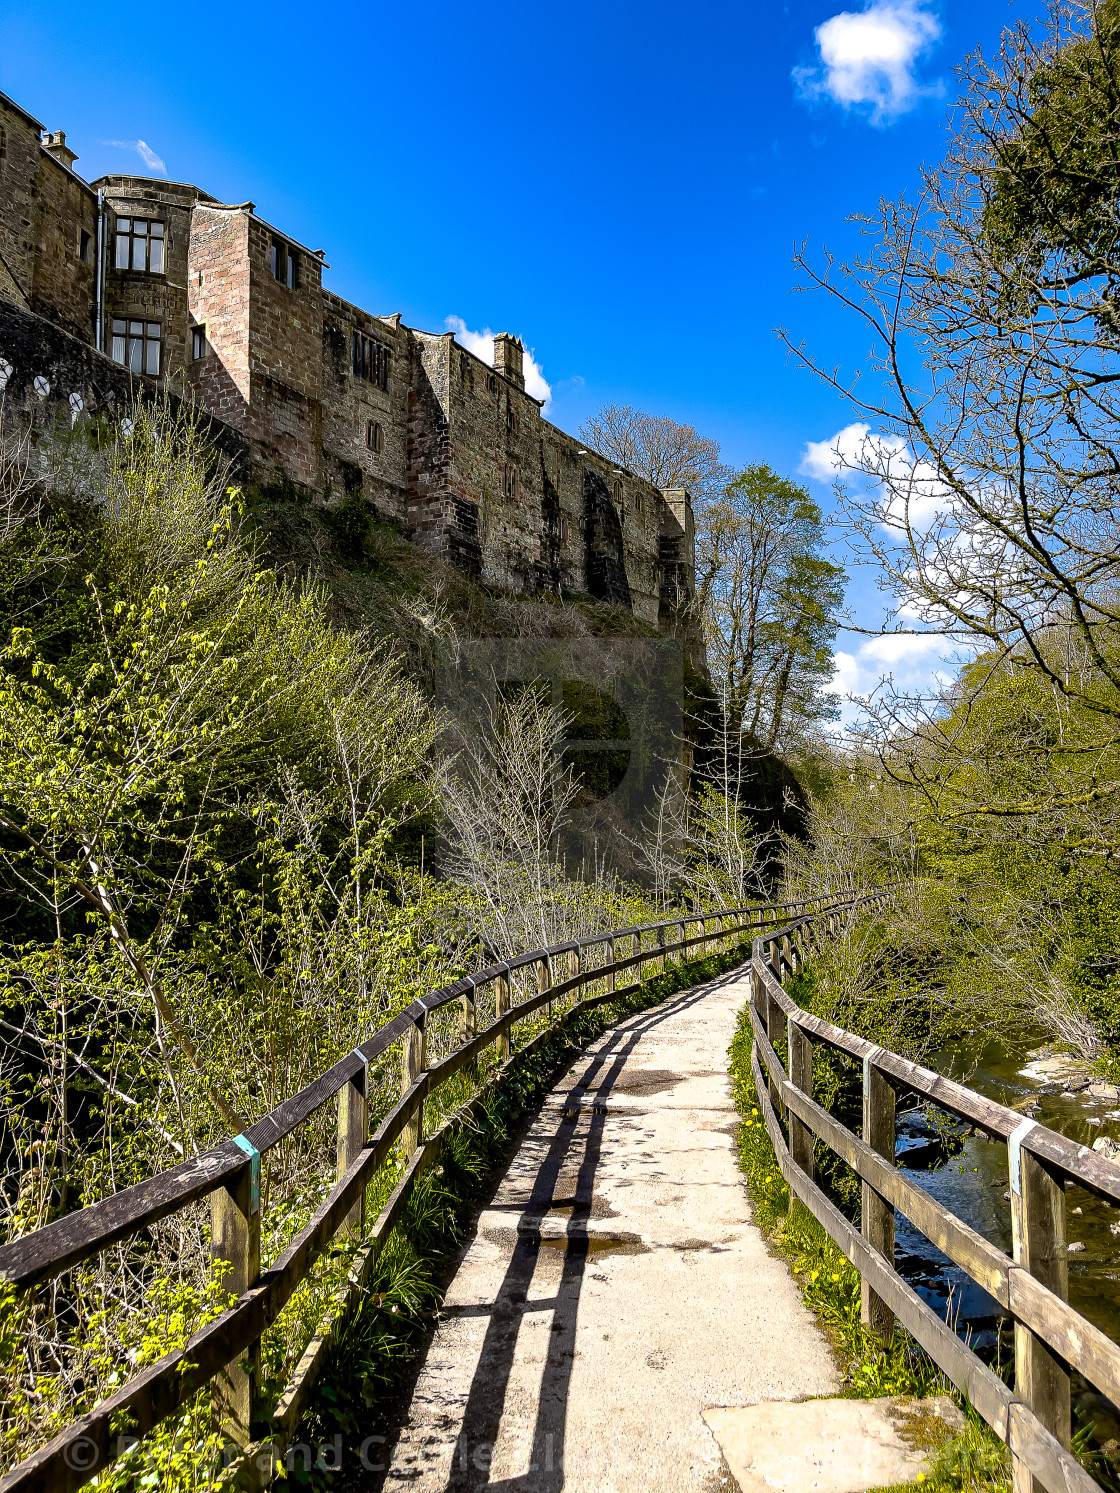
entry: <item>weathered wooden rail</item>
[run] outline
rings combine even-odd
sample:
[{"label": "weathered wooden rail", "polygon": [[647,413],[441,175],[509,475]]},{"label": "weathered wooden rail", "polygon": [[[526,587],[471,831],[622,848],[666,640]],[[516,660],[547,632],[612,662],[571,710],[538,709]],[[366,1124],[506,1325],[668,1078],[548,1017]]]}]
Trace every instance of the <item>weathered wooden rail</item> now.
[{"label": "weathered wooden rail", "polygon": [[[442,1136],[482,1096],[480,1090],[430,1137],[424,1134],[424,1102],[493,1044],[500,1064],[490,1082],[498,1082],[513,1050],[515,1026],[547,1005],[556,1017],[518,1052],[523,1054],[576,1012],[638,993],[646,971],[733,946],[795,909],[787,904],[734,909],[617,931],[531,952],[463,979],[417,1000],[314,1081],[233,1139],[0,1248],[0,1278],[30,1290],[190,1204],[210,1197],[212,1254],[226,1268],[225,1282],[236,1301],[184,1344],[138,1374],[0,1479],[0,1493],[68,1493],[90,1480],[120,1453],[212,1382],[220,1425],[232,1443],[247,1451],[287,1440],[312,1389],[338,1317],[368,1274],[422,1172],[437,1154]],[[337,1095],[337,1183],[310,1220],[268,1268],[261,1270],[260,1159]],[[266,1425],[253,1423],[257,1346],[320,1255],[343,1230],[364,1235],[345,1281]],[[369,1065],[399,1043],[402,1059],[401,1095],[371,1136],[368,1132]],[[382,1212],[367,1234],[364,1220],[366,1190],[399,1142],[407,1164]],[[460,1041],[448,1055],[428,1065],[425,1040],[431,1016],[458,1002]],[[494,985],[496,1018],[478,1030],[477,996]],[[537,986],[527,999],[512,999],[518,979]],[[818,898],[794,910],[835,908],[845,904]]]},{"label": "weathered wooden rail", "polygon": [[[1065,1188],[1074,1183],[1114,1206],[1120,1206],[1120,1169],[1092,1151],[960,1085],[802,1010],[783,991],[783,980],[797,968],[809,939],[832,929],[833,909],[804,914],[754,939],[751,964],[752,1067],[760,1105],[781,1171],[794,1196],[817,1218],[862,1276],[863,1321],[888,1338],[897,1318],[1003,1440],[1011,1452],[1016,1493],[1090,1493],[1100,1487],[1071,1453],[1070,1370],[1074,1369],[1111,1400],[1120,1405],[1120,1348],[1069,1305]],[[1010,1258],[900,1173],[895,1166],[895,1113],[898,1094],[918,1095],[1008,1146],[1013,1252]],[[904,1281],[893,1264],[895,1209],[986,1290],[1014,1320],[1015,1390],[1011,1390]],[[813,1051],[817,1042],[863,1065],[862,1136],[858,1136],[813,1100]],[[861,1231],[857,1231],[814,1181],[814,1140],[824,1143],[862,1179]],[[789,1072],[776,1050],[784,1044]]]}]

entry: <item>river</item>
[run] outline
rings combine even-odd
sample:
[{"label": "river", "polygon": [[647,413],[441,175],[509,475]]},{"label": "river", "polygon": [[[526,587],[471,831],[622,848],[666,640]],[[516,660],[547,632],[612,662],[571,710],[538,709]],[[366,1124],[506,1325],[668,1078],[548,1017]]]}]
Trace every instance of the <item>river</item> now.
[{"label": "river", "polygon": [[[1006,1144],[994,1142],[961,1124],[945,1125],[946,1117],[923,1108],[898,1114],[896,1155],[908,1175],[975,1230],[1010,1253],[1011,1233]],[[963,1046],[934,1055],[930,1067],[1084,1145],[1104,1135],[1120,1141],[1120,1099],[1062,1090],[1061,1076],[1044,1071],[1058,1064],[1030,1060],[1033,1054],[992,1040],[971,1048]],[[1010,1328],[997,1303],[900,1216],[896,1217],[896,1262],[900,1271],[935,1310],[956,1319],[958,1330],[988,1361],[1006,1363],[1012,1353]],[[1069,1257],[1069,1300],[1076,1309],[1114,1339],[1120,1342],[1120,1210],[1102,1203],[1080,1188],[1070,1187],[1066,1192]],[[1075,1379],[1074,1394],[1082,1418],[1095,1422],[1097,1444],[1120,1439],[1120,1410]]]}]

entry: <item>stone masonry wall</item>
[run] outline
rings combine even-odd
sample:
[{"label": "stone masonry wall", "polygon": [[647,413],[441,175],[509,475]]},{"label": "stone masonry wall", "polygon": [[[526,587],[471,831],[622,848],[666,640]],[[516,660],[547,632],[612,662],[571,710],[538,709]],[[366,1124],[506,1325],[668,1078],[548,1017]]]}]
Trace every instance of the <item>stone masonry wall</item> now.
[{"label": "stone masonry wall", "polygon": [[[64,428],[82,427],[95,417],[118,424],[137,399],[155,391],[151,382],[135,380],[126,370],[84,340],[0,296],[0,357],[12,368],[6,377],[0,367],[0,386],[8,418],[29,423],[40,433],[56,422]],[[250,454],[243,436],[211,416],[201,421],[214,448],[230,463],[233,480],[243,483],[250,479]],[[173,409],[179,406],[178,396],[169,394]]]},{"label": "stone masonry wall", "polygon": [[248,251],[248,213],[199,203],[192,210],[187,278],[189,323],[205,328],[208,351],[206,357],[189,362],[186,376],[198,402],[238,430],[250,431],[249,314],[250,286]]},{"label": "stone masonry wall", "polygon": [[457,508],[450,481],[451,457],[449,418],[449,338],[414,331],[409,335],[412,349],[408,412],[408,487],[406,533],[426,551],[457,561],[470,575],[481,575],[481,549],[478,537],[477,506],[460,502]]},{"label": "stone masonry wall", "polygon": [[162,222],[165,227],[165,270],[161,273],[115,269],[115,223],[107,248],[105,349],[111,349],[111,321],[114,316],[160,322],[162,337],[162,377],[177,382],[183,378],[190,364],[188,282],[193,210],[200,193],[190,185],[156,182],[149,179],[113,175],[100,179],[115,219],[122,217]]},{"label": "stone masonry wall", "polygon": [[[542,419],[542,463],[558,503],[563,535],[558,541],[558,567],[563,588],[585,591],[599,599],[627,604],[641,620],[658,626],[660,603],[660,529],[664,501],[659,490],[646,480],[623,471],[549,422]],[[628,602],[620,599],[622,588],[606,555],[621,554]]]},{"label": "stone masonry wall", "polygon": [[[0,129],[3,139],[0,154],[0,294],[42,315],[76,335],[92,339],[94,315],[97,195],[70,169],[41,146],[38,123],[0,95]],[[82,233],[87,233],[87,259],[81,259]]]},{"label": "stone masonry wall", "polygon": [[[315,488],[322,487],[322,430],[321,391],[323,331],[320,260],[254,216],[248,222],[248,250],[250,285],[249,340],[251,431],[255,443],[272,455],[293,481]],[[273,239],[279,239],[298,253],[299,282],[292,290],[273,276],[269,263]]]},{"label": "stone masonry wall", "polygon": [[[540,454],[540,406],[524,390],[457,345],[449,335],[444,338],[447,373],[446,407],[450,425],[450,483],[458,500],[472,509],[482,553],[481,579],[514,592],[531,593],[540,589],[544,578],[543,527],[544,488]],[[460,526],[470,519],[468,512],[456,515]]]},{"label": "stone masonry wall", "polygon": [[[400,318],[377,318],[325,290],[323,294],[324,322],[321,383],[323,447],[326,479],[335,491],[346,492],[361,488],[379,515],[404,525],[407,521],[408,421],[408,394],[411,371],[411,349],[408,330],[400,326]],[[355,330],[390,350],[390,364],[387,390],[353,372],[353,338]],[[381,429],[381,451],[372,449],[366,434],[372,422]]]}]

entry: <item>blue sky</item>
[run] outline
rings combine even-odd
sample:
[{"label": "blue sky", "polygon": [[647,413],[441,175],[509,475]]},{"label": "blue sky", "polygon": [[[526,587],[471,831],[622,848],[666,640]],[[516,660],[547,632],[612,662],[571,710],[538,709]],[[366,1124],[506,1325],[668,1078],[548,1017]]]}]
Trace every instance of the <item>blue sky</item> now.
[{"label": "blue sky", "polygon": [[[995,49],[1001,29],[1029,11],[1002,0],[900,0],[738,5],[705,0],[687,10],[655,0],[581,0],[563,7],[517,4],[294,4],[95,7],[7,0],[0,15],[0,87],[52,129],[65,129],[82,174],[144,170],[195,183],[227,201],[253,200],[262,214],[310,246],[327,250],[329,286],[375,313],[400,311],[410,325],[439,330],[457,316],[468,331],[510,330],[522,335],[551,391],[549,416],[571,431],[603,401],[624,402],[690,422],[722,443],[728,462],[767,461],[786,474],[803,473],[826,504],[830,490],[806,443],[828,441],[853,418],[834,396],[788,362],[773,329],[785,322],[828,363],[858,361],[865,348],[859,328],[820,299],[793,296],[792,249],[801,240],[848,253],[856,241],[847,217],[914,186],[918,165],[942,155],[957,66],[972,48]],[[883,666],[918,679],[934,662],[928,646],[864,641],[841,638],[841,687],[866,689]],[[872,624],[879,613],[872,577],[854,572],[851,596],[862,619]]]}]

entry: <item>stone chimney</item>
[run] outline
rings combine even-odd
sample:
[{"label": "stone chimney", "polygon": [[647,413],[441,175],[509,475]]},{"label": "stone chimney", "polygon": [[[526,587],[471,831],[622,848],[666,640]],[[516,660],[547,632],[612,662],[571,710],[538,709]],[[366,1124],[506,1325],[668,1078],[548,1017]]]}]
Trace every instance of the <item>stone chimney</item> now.
[{"label": "stone chimney", "polygon": [[66,137],[64,131],[59,130],[54,132],[45,131],[42,142],[43,148],[57,160],[70,169],[78,158],[76,153],[66,145]]},{"label": "stone chimney", "polygon": [[494,369],[520,388],[524,389],[523,360],[523,346],[519,339],[508,333],[499,333],[494,338]]}]

